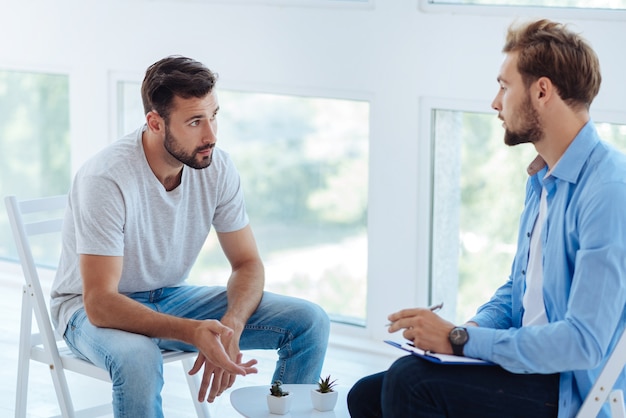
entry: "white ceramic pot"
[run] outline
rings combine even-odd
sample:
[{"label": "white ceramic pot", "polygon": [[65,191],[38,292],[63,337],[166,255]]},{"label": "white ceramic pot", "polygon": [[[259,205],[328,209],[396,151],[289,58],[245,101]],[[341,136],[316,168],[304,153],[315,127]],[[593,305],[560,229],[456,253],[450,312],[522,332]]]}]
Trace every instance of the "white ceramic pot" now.
[{"label": "white ceramic pot", "polygon": [[284,415],[289,413],[291,405],[292,400],[292,396],[290,395],[279,397],[268,394],[267,397],[267,402],[270,413],[280,415]]},{"label": "white ceramic pot", "polygon": [[331,392],[325,393],[321,393],[315,389],[311,389],[311,400],[314,408],[319,411],[329,411],[333,410],[336,404],[338,397],[338,393],[336,390]]}]

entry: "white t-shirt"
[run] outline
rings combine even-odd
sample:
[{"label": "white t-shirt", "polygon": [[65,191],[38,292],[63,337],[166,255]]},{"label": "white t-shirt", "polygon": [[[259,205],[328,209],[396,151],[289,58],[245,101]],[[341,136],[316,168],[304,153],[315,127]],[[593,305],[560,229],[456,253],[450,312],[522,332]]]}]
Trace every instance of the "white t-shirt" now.
[{"label": "white t-shirt", "polygon": [[545,309],[545,304],[543,294],[543,257],[541,236],[547,215],[547,204],[546,189],[542,188],[539,213],[532,232],[531,238],[529,260],[526,277],[526,287],[523,299],[524,313],[522,319],[522,325],[524,326],[548,324],[548,320]]},{"label": "white t-shirt", "polygon": [[76,310],[83,306],[82,293],[82,281],[79,269],[79,254],[123,256],[123,268],[119,288],[121,294],[181,285],[186,279],[213,225],[217,232],[231,232],[246,227],[248,221],[239,175],[229,155],[218,148],[214,149],[212,163],[209,167],[199,170],[184,166],[181,183],[176,189],[168,192],[154,175],[147,162],[142,144],[143,127],[109,146],[90,159],[76,174],[69,196],[69,205],[66,212],[63,229],[63,244],[59,267],[51,290],[51,316],[58,333],[63,334],[68,321]]}]

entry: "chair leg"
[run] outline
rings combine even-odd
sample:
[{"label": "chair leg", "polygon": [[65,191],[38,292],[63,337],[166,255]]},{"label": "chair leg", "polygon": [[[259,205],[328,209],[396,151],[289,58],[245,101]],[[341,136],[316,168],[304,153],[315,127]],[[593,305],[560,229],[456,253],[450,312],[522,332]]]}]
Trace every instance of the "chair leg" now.
[{"label": "chair leg", "polygon": [[[46,347],[46,351],[49,353],[48,364],[60,410],[62,418],[75,418],[76,414],[73,405],[62,361],[56,349],[54,351]],[[29,298],[27,302],[29,306],[34,306],[29,292],[25,292],[25,298]],[[29,342],[28,353],[26,353],[28,361],[30,361],[31,340]],[[43,337],[43,345],[46,346],[49,344],[49,340]],[[22,324],[22,332],[25,328],[30,333],[31,326],[24,328]],[[32,316],[32,308],[28,314]],[[51,343],[57,345],[54,339]],[[31,335],[25,337],[30,340]]]},{"label": "chair leg", "polygon": [[76,417],[68,386],[65,374],[63,368],[56,368],[51,363],[50,367],[50,371],[61,412],[61,416],[65,418],[74,418]]},{"label": "chair leg", "polygon": [[623,393],[622,390],[615,390],[609,395],[609,400],[612,418],[626,418],[626,413]]},{"label": "chair leg", "polygon": [[27,287],[23,285],[20,333],[16,393],[15,418],[26,418],[27,401],[29,374],[31,340],[32,320],[32,307],[30,302],[30,298]]},{"label": "chair leg", "polygon": [[189,389],[192,401],[195,407],[196,413],[199,418],[210,418],[210,415],[207,403],[205,402],[199,402],[197,399],[200,387],[200,382],[197,376],[189,375],[188,371],[193,367],[193,361],[189,358],[184,358],[181,363],[182,363],[183,372],[185,375]]}]

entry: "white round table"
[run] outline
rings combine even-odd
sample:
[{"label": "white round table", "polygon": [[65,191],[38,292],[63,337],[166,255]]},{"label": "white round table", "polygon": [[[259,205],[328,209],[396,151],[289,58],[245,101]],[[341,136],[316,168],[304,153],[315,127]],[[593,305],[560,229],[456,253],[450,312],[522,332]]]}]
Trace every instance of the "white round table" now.
[{"label": "white round table", "polygon": [[338,386],[334,389],[339,392],[337,403],[333,411],[321,412],[314,409],[311,402],[310,394],[310,390],[318,387],[314,384],[284,384],[283,387],[286,391],[290,392],[290,396],[294,396],[290,411],[287,415],[280,415],[270,414],[267,404],[266,396],[269,392],[270,385],[262,386],[253,386],[240,388],[231,392],[230,397],[231,404],[237,412],[248,418],[307,418],[311,417],[328,418],[349,418],[346,400],[347,393],[349,388]]}]

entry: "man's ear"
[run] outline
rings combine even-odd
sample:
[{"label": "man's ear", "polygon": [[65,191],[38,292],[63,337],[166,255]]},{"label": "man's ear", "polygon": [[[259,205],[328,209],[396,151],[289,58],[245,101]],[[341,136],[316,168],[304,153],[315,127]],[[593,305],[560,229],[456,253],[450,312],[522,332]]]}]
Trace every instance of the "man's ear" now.
[{"label": "man's ear", "polygon": [[555,88],[550,79],[546,77],[540,77],[535,83],[536,88],[535,95],[536,99],[541,100],[539,101],[545,102],[550,100],[553,94],[555,94]]},{"label": "man's ear", "polygon": [[152,110],[146,114],[146,120],[148,128],[154,133],[158,133],[164,130],[165,124],[163,119],[156,111]]}]

